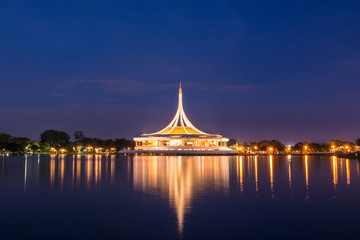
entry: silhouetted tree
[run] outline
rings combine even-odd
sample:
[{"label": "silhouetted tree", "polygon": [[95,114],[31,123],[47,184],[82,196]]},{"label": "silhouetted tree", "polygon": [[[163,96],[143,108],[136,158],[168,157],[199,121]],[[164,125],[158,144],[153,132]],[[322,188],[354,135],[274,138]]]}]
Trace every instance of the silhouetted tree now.
[{"label": "silhouetted tree", "polygon": [[46,130],[46,131],[42,133],[40,137],[41,139],[41,143],[46,144],[50,144],[48,145],[56,147],[63,146],[68,146],[70,137],[68,134],[62,131],[50,130]]},{"label": "silhouetted tree", "polygon": [[231,137],[227,143],[227,146],[232,146],[238,144],[238,141],[236,139],[232,138]]},{"label": "silhouetted tree", "polygon": [[277,140],[263,140],[259,142],[258,143],[259,150],[263,151],[267,151],[269,147],[273,148],[273,151],[276,152],[280,152],[285,150],[285,145],[279,141]]},{"label": "silhouetted tree", "polygon": [[75,142],[82,142],[85,138],[85,136],[83,132],[81,131],[75,131],[73,135],[75,140]]}]

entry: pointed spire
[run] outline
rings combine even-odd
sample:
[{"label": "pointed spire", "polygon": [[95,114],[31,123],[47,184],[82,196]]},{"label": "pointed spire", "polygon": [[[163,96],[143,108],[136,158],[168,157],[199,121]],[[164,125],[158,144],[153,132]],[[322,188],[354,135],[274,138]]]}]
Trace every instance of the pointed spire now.
[{"label": "pointed spire", "polygon": [[174,117],[168,126],[161,130],[157,132],[150,134],[145,134],[143,135],[162,134],[172,134],[173,131],[178,132],[183,132],[183,134],[203,134],[207,135],[207,133],[201,131],[192,125],[192,124],[187,117],[184,111],[183,106],[182,99],[182,95],[181,80],[180,82],[179,93],[178,104],[178,108],[176,113]]}]

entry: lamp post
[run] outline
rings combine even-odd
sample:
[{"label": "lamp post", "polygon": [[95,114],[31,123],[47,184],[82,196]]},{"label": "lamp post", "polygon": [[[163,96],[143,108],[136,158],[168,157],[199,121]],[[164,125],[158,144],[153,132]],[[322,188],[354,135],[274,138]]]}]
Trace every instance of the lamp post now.
[{"label": "lamp post", "polygon": [[346,151],[349,152],[350,150],[349,151],[349,146],[347,146],[349,145],[345,146]]},{"label": "lamp post", "polygon": [[268,150],[273,153],[273,148],[271,147],[269,147]]},{"label": "lamp post", "polygon": [[335,153],[335,145],[332,145],[331,147],[333,152]]}]

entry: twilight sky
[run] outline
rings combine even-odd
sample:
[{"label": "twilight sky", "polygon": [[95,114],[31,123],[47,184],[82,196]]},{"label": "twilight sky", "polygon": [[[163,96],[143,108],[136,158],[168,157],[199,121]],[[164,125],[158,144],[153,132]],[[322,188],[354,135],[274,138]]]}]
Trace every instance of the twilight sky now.
[{"label": "twilight sky", "polygon": [[353,141],[360,136],[360,1],[248,1],[207,0],[203,1],[133,1],[69,1],[61,0],[37,1],[3,0],[0,7],[0,132],[37,139],[45,129],[63,130],[71,134],[77,130],[83,130],[86,136],[108,138],[133,137],[142,132],[153,132],[167,126],[176,111],[179,80],[182,81],[185,112],[194,125],[205,132],[222,134],[226,137],[234,137],[241,141],[256,141],[264,139],[278,139],[289,145],[301,141],[326,141],[336,138]]}]

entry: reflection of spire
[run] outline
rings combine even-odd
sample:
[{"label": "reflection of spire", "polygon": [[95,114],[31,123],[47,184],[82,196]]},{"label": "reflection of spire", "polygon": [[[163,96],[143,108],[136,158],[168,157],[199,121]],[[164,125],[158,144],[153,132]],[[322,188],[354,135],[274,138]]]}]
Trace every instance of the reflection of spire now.
[{"label": "reflection of spire", "polygon": [[158,193],[165,197],[168,197],[170,205],[174,208],[177,220],[179,233],[183,234],[185,215],[191,208],[191,202],[196,192],[209,187],[216,188],[221,188],[227,190],[229,186],[229,163],[227,158],[217,157],[207,157],[206,161],[200,157],[180,157],[170,156],[168,157],[154,156],[147,157],[135,156],[133,162],[133,172],[134,188],[141,191],[146,192]]},{"label": "reflection of spire", "polygon": [[203,132],[198,129],[190,122],[185,113],[183,107],[182,98],[182,94],[181,81],[180,84],[179,91],[178,104],[178,108],[176,113],[170,124],[163,129],[157,132],[150,134],[143,134],[144,136],[146,135],[161,134],[169,134],[174,131],[177,132],[181,131],[176,129],[180,128],[182,133],[183,131],[185,135],[186,134],[203,134],[207,135],[207,133]]}]

